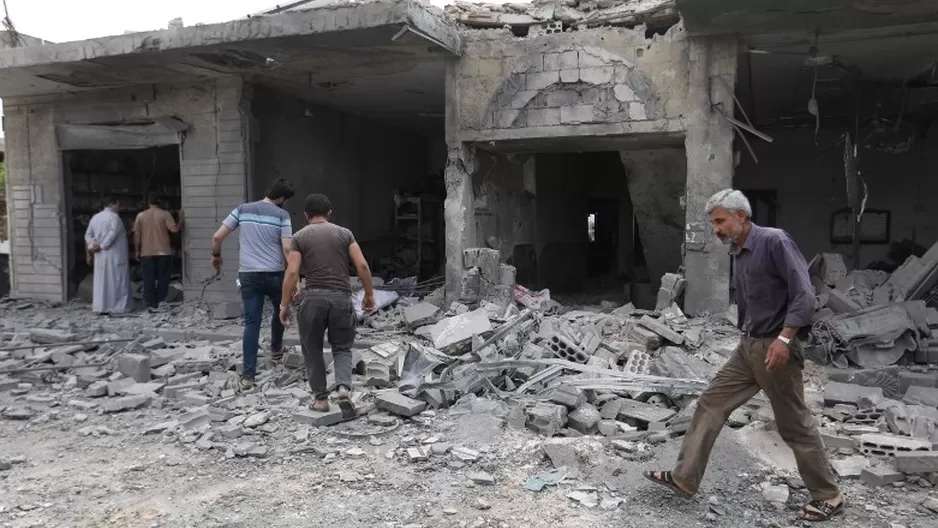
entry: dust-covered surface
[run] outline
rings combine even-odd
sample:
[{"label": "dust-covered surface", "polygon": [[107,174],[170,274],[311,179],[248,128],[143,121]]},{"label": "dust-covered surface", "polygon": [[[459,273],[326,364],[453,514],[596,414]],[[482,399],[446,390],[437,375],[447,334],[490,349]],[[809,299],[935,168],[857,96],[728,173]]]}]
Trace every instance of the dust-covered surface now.
[{"label": "dust-covered surface", "polygon": [[[223,336],[237,331],[236,321],[212,321],[207,307],[178,306],[165,313],[106,319],[91,315],[83,305],[55,307],[11,301],[0,308],[5,346],[30,339],[116,337],[140,340],[86,348],[68,355],[82,362],[126,354],[124,347],[151,347],[145,351],[155,357],[151,335],[172,331],[179,322],[191,334],[215,334],[213,342],[192,339],[172,344],[189,351],[211,347],[211,371],[196,374],[203,383],[195,390],[169,397],[165,386],[148,395],[140,406],[126,395],[92,397],[85,369],[0,374],[0,526],[41,526],[199,526],[502,527],[795,526],[797,509],[809,500],[798,479],[791,453],[775,432],[767,408],[749,407],[718,440],[704,484],[695,500],[681,499],[641,478],[642,469],[670,468],[683,438],[650,438],[647,431],[609,437],[564,430],[565,437],[546,438],[522,427],[510,412],[543,397],[533,394],[498,405],[456,405],[451,409],[427,410],[408,418],[372,408],[379,392],[356,379],[362,418],[324,428],[302,422],[309,396],[300,371],[268,363],[254,392],[234,393],[223,365],[237,365],[239,342]],[[938,524],[938,513],[927,509],[938,497],[927,478],[912,477],[877,489],[855,480],[841,481],[850,507],[835,526],[925,528]],[[42,360],[46,367],[64,361],[59,343],[29,352],[31,359],[15,359],[10,351],[0,351],[0,366]],[[525,489],[526,480],[559,467],[567,478],[538,492]],[[119,391],[137,391],[122,385],[119,369],[110,364],[97,374]],[[763,489],[770,484],[789,490],[787,501],[777,505]],[[172,362],[180,371],[202,360],[181,358]],[[813,368],[808,380],[824,380],[823,370]],[[152,383],[167,381],[153,374]]]}]

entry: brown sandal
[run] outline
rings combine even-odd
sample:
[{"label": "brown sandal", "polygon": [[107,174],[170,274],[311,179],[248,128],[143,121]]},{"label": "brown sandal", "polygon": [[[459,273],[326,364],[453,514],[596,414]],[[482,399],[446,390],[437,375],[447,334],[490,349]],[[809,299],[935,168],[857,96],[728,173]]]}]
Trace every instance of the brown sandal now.
[{"label": "brown sandal", "polygon": [[[644,471],[643,476],[655,483],[669,488],[680,495],[689,498],[693,496],[679,487],[674,480],[671,471],[662,471],[658,472]],[[655,473],[657,473],[661,476],[656,476]]]},{"label": "brown sandal", "polygon": [[[838,505],[833,506],[823,500],[813,500],[801,509],[799,518],[809,522],[825,522],[838,515],[844,512],[845,501],[843,499]],[[808,506],[815,509],[809,511]]]},{"label": "brown sandal", "polygon": [[270,359],[274,362],[278,362],[282,361],[284,354],[283,350],[275,351],[271,350],[270,353]]}]

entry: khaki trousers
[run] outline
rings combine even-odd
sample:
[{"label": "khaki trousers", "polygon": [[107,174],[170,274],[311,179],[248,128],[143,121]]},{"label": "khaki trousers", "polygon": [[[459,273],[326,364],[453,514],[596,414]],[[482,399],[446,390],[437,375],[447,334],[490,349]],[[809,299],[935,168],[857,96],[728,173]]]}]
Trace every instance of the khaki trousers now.
[{"label": "khaki trousers", "polygon": [[816,422],[805,404],[802,372],[804,363],[803,350],[797,340],[792,340],[790,358],[785,366],[770,373],[765,368],[766,353],[774,338],[755,338],[743,337],[734,354],[721,369],[698,400],[696,409],[686,434],[673,476],[676,481],[696,492],[702,480],[714,442],[731,413],[758,393],[761,388],[770,401],[775,417],[777,428],[782,438],[793,451],[800,474],[813,499],[828,500],[836,497],[839,493]]}]

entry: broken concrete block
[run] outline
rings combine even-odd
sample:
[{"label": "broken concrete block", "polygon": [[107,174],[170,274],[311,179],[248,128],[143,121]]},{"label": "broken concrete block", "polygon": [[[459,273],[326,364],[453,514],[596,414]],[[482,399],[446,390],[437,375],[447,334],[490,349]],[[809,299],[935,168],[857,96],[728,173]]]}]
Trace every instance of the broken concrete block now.
[{"label": "broken concrete block", "polygon": [[108,395],[108,388],[109,382],[103,381],[95,381],[85,390],[84,395],[87,397],[102,397]]},{"label": "broken concrete block", "polygon": [[466,475],[471,480],[476,484],[485,485],[495,485],[495,478],[490,474],[486,472],[482,471],[476,472],[471,472]]},{"label": "broken concrete block", "polygon": [[767,501],[776,503],[785,504],[788,500],[790,491],[788,485],[773,485],[763,484],[762,489],[763,498]]},{"label": "broken concrete block", "polygon": [[566,424],[567,420],[567,407],[560,405],[545,403],[539,403],[526,410],[526,427],[538,433],[548,437],[556,436]]},{"label": "broken concrete block", "polygon": [[899,482],[905,479],[905,475],[902,473],[893,469],[882,466],[876,466],[863,469],[860,476],[860,480],[869,487],[877,487]]},{"label": "broken concrete block", "polygon": [[122,390],[122,394],[127,395],[147,395],[154,398],[158,392],[163,388],[165,384],[160,382],[151,382],[149,383],[135,383],[126,387]]},{"label": "broken concrete block", "polygon": [[832,460],[831,465],[837,475],[842,478],[857,478],[862,474],[863,470],[869,467],[869,461],[865,456],[857,455],[840,460]]},{"label": "broken concrete block", "polygon": [[682,335],[676,332],[664,323],[663,323],[645,314],[638,322],[642,326],[669,341],[678,345],[683,344],[684,340]]},{"label": "broken concrete block", "polygon": [[365,385],[370,387],[383,388],[387,388],[392,386],[392,366],[382,361],[373,360],[366,362],[365,370]]},{"label": "broken concrete block", "polygon": [[573,411],[568,414],[568,426],[581,433],[586,434],[592,434],[600,420],[600,414],[596,407],[587,403],[578,407]]},{"label": "broken concrete block", "polygon": [[569,409],[575,409],[586,403],[587,398],[585,392],[577,387],[565,384],[558,387],[552,391],[550,398],[551,402],[564,405]]},{"label": "broken concrete block", "polygon": [[431,339],[436,349],[442,350],[465,343],[471,340],[473,336],[479,335],[492,330],[487,313],[483,308],[463,314],[443,319],[432,326],[430,330]]},{"label": "broken concrete block", "polygon": [[716,371],[715,367],[678,347],[668,347],[663,348],[657,357],[652,361],[650,371],[654,374],[661,376],[680,379],[707,380],[711,378]]},{"label": "broken concrete block", "polygon": [[426,402],[410,398],[395,391],[386,391],[378,394],[376,400],[376,404],[378,408],[394,414],[406,417],[411,417],[416,415],[423,411],[427,406]]},{"label": "broken concrete block", "polygon": [[127,377],[115,380],[107,383],[107,392],[108,396],[116,396],[125,394],[125,390],[137,382],[132,378]]},{"label": "broken concrete block", "polygon": [[903,452],[896,454],[895,459],[896,469],[905,474],[918,474],[938,472],[938,451],[915,451],[913,452]]},{"label": "broken concrete block", "polygon": [[656,310],[660,312],[675,303],[683,293],[686,281],[681,275],[672,273],[667,273],[662,276],[656,303]]},{"label": "broken concrete block", "polygon": [[499,276],[498,285],[501,286],[513,288],[516,283],[516,277],[517,271],[515,267],[507,264],[499,264]]},{"label": "broken concrete block", "polygon": [[831,450],[844,449],[856,449],[857,445],[857,441],[853,437],[842,436],[832,432],[821,430],[820,434],[826,448]]},{"label": "broken concrete block", "polygon": [[880,400],[884,399],[883,390],[879,387],[866,387],[852,384],[833,382],[828,382],[825,388],[824,397],[824,401],[825,405],[832,406],[836,404],[851,404],[856,405],[859,399],[866,398],[876,400]]},{"label": "broken concrete block", "polygon": [[140,408],[150,400],[150,397],[146,395],[131,395],[107,400],[101,405],[105,413],[113,413]]},{"label": "broken concrete block", "polygon": [[67,331],[56,329],[47,329],[37,328],[29,330],[29,340],[36,344],[44,345],[59,344],[66,343],[70,341],[75,341],[77,337],[75,334]]},{"label": "broken concrete block", "polygon": [[643,425],[653,422],[658,422],[665,423],[678,413],[671,409],[629,399],[622,399],[618,411],[618,420],[627,422],[632,421]]},{"label": "broken concrete block", "polygon": [[215,305],[213,318],[223,320],[235,319],[242,316],[242,303],[238,302],[222,302]]},{"label": "broken concrete block", "polygon": [[155,367],[159,367],[176,360],[181,359],[186,356],[186,349],[182,348],[162,348],[150,352],[150,364],[151,368]]},{"label": "broken concrete block", "polygon": [[403,309],[403,313],[405,322],[410,328],[414,328],[428,324],[431,324],[440,311],[439,307],[429,303],[424,302],[409,306],[407,306]]},{"label": "broken concrete block", "polygon": [[899,382],[900,368],[896,366],[890,366],[881,368],[856,370],[852,369],[833,369],[829,371],[828,380],[837,382],[870,387],[879,387],[883,389],[883,395],[888,398],[895,399],[901,399],[901,395],[905,392],[899,390]]},{"label": "broken concrete block", "polygon": [[586,363],[590,356],[581,348],[566,337],[558,333],[553,333],[546,342],[547,348],[558,358],[577,363]]},{"label": "broken concrete block", "polygon": [[938,407],[938,388],[935,388],[912,385],[907,389],[903,398],[903,402],[910,404],[918,404],[933,408]]},{"label": "broken concrete block", "polygon": [[200,383],[196,382],[189,382],[176,385],[169,385],[164,387],[163,392],[163,397],[170,399],[176,399],[180,398],[182,394],[186,392],[199,390],[201,387]]},{"label": "broken concrete block", "polygon": [[343,415],[341,410],[335,409],[328,412],[323,412],[308,410],[304,410],[298,411],[293,414],[293,419],[300,423],[320,427],[330,426],[339,423],[343,421]]},{"label": "broken concrete block", "polygon": [[641,326],[633,325],[630,330],[628,337],[636,342],[647,351],[651,352],[659,349],[662,343],[662,338],[656,333]]},{"label": "broken concrete block", "polygon": [[604,436],[616,436],[619,432],[619,426],[615,420],[600,420],[597,425],[597,428],[600,434]]},{"label": "broken concrete block", "polygon": [[906,371],[902,370],[899,374],[899,393],[904,395],[910,386],[918,386],[930,388],[934,388],[938,387],[938,376],[932,373],[922,373]]},{"label": "broken concrete block", "polygon": [[151,375],[149,357],[145,355],[137,354],[124,354],[118,357],[118,370],[125,376],[133,379],[140,383],[144,383],[150,381]]}]

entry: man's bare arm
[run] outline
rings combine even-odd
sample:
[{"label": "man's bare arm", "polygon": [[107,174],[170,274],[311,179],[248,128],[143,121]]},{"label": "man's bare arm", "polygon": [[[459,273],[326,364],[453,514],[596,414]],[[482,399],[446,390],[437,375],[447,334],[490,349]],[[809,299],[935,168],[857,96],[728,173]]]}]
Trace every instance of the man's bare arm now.
[{"label": "man's bare arm", "polygon": [[281,238],[281,242],[282,250],[284,254],[286,260],[289,261],[290,255],[293,250],[293,238]]},{"label": "man's bare arm", "polygon": [[293,296],[298,284],[299,278],[299,273],[302,260],[302,254],[298,251],[291,251],[287,257],[287,268],[284,277],[282,288],[281,304],[280,309],[282,310],[289,305],[290,300]]},{"label": "man's bare arm", "polygon": [[353,264],[356,270],[359,279],[363,285],[366,297],[374,297],[373,283],[370,268],[358,243],[354,243],[349,246],[349,253]]},{"label": "man's bare arm", "polygon": [[224,225],[222,225],[214,234],[212,238],[212,244],[211,251],[212,255],[220,255],[222,243],[225,239],[232,231],[231,229]]}]

